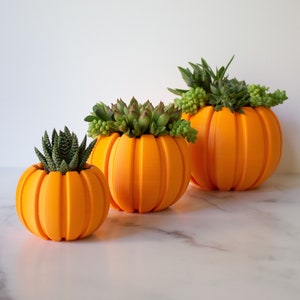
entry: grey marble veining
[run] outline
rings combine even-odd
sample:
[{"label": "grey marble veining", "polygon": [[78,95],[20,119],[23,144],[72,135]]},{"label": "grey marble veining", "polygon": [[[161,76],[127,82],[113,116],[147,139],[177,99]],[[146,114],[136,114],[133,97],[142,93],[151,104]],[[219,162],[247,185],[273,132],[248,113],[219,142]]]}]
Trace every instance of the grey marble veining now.
[{"label": "grey marble veining", "polygon": [[300,175],[275,175],[256,190],[237,192],[202,191],[191,184],[181,199],[169,209],[161,212],[145,214],[129,214],[111,209],[107,219],[97,232],[88,238],[72,242],[58,242],[46,241],[32,235],[22,226],[16,215],[14,201],[15,187],[20,174],[20,170],[0,170],[1,187],[0,192],[0,300],[55,299],[212,299],[298,300],[300,293],[300,202],[299,198],[300,186]]}]

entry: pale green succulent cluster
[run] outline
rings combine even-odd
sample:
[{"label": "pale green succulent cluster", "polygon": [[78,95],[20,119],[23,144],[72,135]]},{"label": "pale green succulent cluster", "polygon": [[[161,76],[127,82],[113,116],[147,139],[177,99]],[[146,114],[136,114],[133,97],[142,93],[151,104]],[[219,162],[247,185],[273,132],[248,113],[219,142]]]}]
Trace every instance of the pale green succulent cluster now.
[{"label": "pale green succulent cluster", "polygon": [[142,104],[133,97],[128,105],[121,99],[118,99],[117,102],[110,107],[102,102],[97,103],[93,108],[93,111],[84,120],[89,122],[88,135],[94,138],[98,136],[107,136],[114,132],[121,134],[125,134],[131,137],[139,137],[144,134],[151,134],[156,137],[164,135],[169,135],[174,137],[183,136],[189,142],[195,142],[197,137],[197,131],[190,126],[190,122],[181,119],[182,112],[181,109],[175,107],[174,103],[171,103],[165,106],[163,102],[160,102],[157,106],[153,106],[149,100]]},{"label": "pale green succulent cluster", "polygon": [[86,148],[87,137],[85,136],[83,140],[80,145],[79,145],[77,136],[66,127],[65,126],[64,131],[59,131],[59,133],[54,129],[50,140],[48,133],[45,131],[42,141],[43,154],[35,147],[35,151],[46,172],[56,171],[60,172],[64,174],[69,171],[75,171],[79,172],[84,169],[85,164],[96,142],[95,140],[90,143]]},{"label": "pale green succulent cluster", "polygon": [[268,92],[269,88],[258,84],[247,85],[245,81],[240,81],[235,78],[228,79],[226,72],[234,57],[234,55],[227,65],[213,71],[206,61],[202,58],[200,64],[189,63],[192,69],[179,67],[178,68],[185,82],[189,88],[188,90],[178,89],[168,89],[173,93],[181,97],[174,99],[176,106],[182,109],[186,113],[192,114],[197,113],[198,109],[207,105],[214,106],[216,112],[224,107],[228,107],[233,112],[235,111],[243,113],[242,108],[244,106],[258,107],[259,106],[271,107],[283,103],[287,98],[285,91],[277,90],[272,93]]}]

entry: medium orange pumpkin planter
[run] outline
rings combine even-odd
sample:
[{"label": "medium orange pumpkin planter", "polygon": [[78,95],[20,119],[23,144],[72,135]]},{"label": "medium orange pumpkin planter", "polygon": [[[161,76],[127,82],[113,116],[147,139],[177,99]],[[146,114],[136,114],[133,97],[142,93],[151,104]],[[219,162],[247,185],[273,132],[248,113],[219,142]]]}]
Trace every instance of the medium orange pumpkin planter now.
[{"label": "medium orange pumpkin planter", "polygon": [[247,84],[243,81],[239,81],[235,78],[228,78],[226,72],[234,56],[225,67],[217,68],[215,72],[202,57],[200,64],[189,63],[193,69],[178,67],[182,77],[188,86],[189,90],[175,89],[168,90],[181,97],[174,99],[175,105],[183,110],[183,118],[189,120],[192,127],[198,131],[196,144],[190,146],[192,168],[191,173],[191,181],[203,189],[210,190],[216,189],[223,190],[243,190],[252,189],[260,185],[274,173],[280,161],[282,149],[282,136],[280,123],[270,107],[283,103],[287,98],[285,91],[276,90],[272,93],[268,92],[269,88],[258,84]]},{"label": "medium orange pumpkin planter", "polygon": [[[96,231],[104,221],[107,216],[109,208],[109,189],[105,178],[103,174],[97,167],[84,162],[85,158],[81,159],[77,160],[82,162],[82,166],[78,169],[76,164],[76,170],[67,170],[53,171],[48,169],[49,165],[40,163],[29,167],[24,171],[19,180],[16,191],[16,210],[19,218],[23,225],[32,233],[42,238],[57,241],[65,240],[69,241],[86,237]],[[92,147],[88,147],[85,151],[80,152],[87,158]],[[53,147],[53,158],[58,153],[57,148]],[[56,161],[61,154],[61,153],[53,160]],[[40,155],[42,162],[45,157]],[[71,157],[69,156],[71,161],[75,161]],[[49,156],[46,161],[49,163]],[[64,162],[60,163],[65,166]],[[80,148],[84,150],[84,146]]]},{"label": "medium orange pumpkin planter", "polygon": [[97,140],[96,144],[89,158],[88,162],[98,167],[104,174],[108,182],[111,195],[111,204],[113,208],[127,212],[136,212],[143,213],[164,210],[179,200],[187,188],[190,180],[191,170],[190,154],[187,141],[195,141],[197,132],[190,125],[189,121],[181,119],[181,111],[176,109],[173,104],[166,106],[162,103],[155,107],[148,101],[141,105],[133,98],[128,106],[121,100],[110,108],[103,103],[97,103],[93,108],[93,113],[84,119],[90,123],[88,133]]},{"label": "medium orange pumpkin planter", "polygon": [[125,135],[120,136],[118,133],[114,133],[110,136],[106,137],[99,137],[92,153],[88,161],[101,169],[108,180],[109,188],[112,196],[111,203],[114,208],[128,212],[138,212],[142,213],[162,210],[174,204],[184,193],[189,183],[191,171],[191,165],[188,145],[183,137],[174,138],[167,135],[158,137],[149,134],[143,135],[138,138]]},{"label": "medium orange pumpkin planter", "polygon": [[241,190],[252,189],[258,186],[271,176],[280,162],[282,146],[282,137],[280,124],[276,116],[270,108],[262,107],[253,108],[249,107],[242,107],[244,113],[232,112],[227,108],[223,108],[219,111],[215,111],[213,106],[207,106],[200,109],[196,114],[187,116],[191,123],[191,126],[198,130],[198,138],[195,144],[189,145],[190,149],[192,165],[192,182],[196,184],[201,188],[210,190],[214,189],[225,190]]}]

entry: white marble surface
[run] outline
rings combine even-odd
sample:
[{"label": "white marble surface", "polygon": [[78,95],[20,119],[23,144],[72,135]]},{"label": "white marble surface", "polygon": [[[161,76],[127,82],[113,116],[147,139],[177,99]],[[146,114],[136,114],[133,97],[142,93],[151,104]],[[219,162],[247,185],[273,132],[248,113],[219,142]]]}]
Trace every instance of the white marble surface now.
[{"label": "white marble surface", "polygon": [[300,175],[274,175],[257,190],[242,192],[204,192],[190,185],[184,196],[171,208],[162,212],[146,214],[129,214],[110,210],[107,220],[94,235],[86,239],[73,242],[56,242],[46,241],[32,235],[20,224],[15,211],[14,198],[16,184],[22,170],[1,168],[0,173],[0,300],[21,299],[39,300],[70,299],[131,299],[188,299],[289,300],[300,299]]}]

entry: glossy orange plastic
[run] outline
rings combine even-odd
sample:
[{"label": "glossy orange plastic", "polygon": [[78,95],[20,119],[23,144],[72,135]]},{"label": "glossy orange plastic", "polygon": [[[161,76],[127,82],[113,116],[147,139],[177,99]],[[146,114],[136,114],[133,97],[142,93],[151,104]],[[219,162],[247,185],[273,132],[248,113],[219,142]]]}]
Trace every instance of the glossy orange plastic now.
[{"label": "glossy orange plastic", "polygon": [[282,146],[282,137],[280,124],[277,118],[271,109],[264,107],[250,108],[252,107],[243,107],[244,114],[236,112],[232,113],[228,108],[224,108],[220,111],[216,112],[212,106],[202,107],[194,116],[186,115],[184,117],[190,120],[192,127],[198,130],[198,138],[196,144],[190,144],[190,149],[192,165],[192,175],[191,180],[201,188],[208,190],[218,189],[221,190],[241,190],[252,189],[258,186],[273,174],[280,162]]},{"label": "glossy orange plastic", "polygon": [[73,240],[85,237],[89,235],[99,228],[106,218],[109,208],[109,192],[106,180],[102,172],[96,166],[89,166],[79,173],[76,171],[71,171],[63,175],[59,172],[54,172],[46,173],[39,164],[30,167],[24,171],[19,180],[16,193],[16,208],[18,216],[25,227],[34,234],[45,239],[49,239],[57,241],[64,240]]},{"label": "glossy orange plastic", "polygon": [[138,138],[131,138],[126,135],[119,136],[117,133],[114,133],[107,137],[99,137],[88,161],[101,169],[107,179],[112,197],[111,204],[114,208],[128,212],[138,212],[143,213],[162,210],[174,204],[184,193],[189,183],[191,172],[191,167],[189,151],[187,142],[182,137],[174,138],[167,135],[158,137],[146,134]]}]

